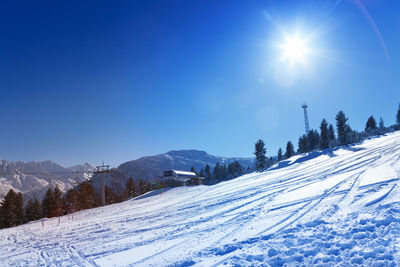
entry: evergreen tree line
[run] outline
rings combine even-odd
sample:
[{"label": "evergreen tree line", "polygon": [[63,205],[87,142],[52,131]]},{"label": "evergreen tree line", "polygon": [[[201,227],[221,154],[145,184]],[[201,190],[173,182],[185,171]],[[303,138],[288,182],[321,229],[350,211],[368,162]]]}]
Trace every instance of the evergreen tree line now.
[{"label": "evergreen tree line", "polygon": [[[4,228],[16,226],[32,221],[47,217],[48,218],[62,216],[82,210],[94,208],[101,205],[101,200],[92,183],[84,181],[76,187],[69,190],[63,195],[57,185],[54,189],[48,188],[41,202],[37,199],[29,199],[24,207],[23,193],[16,193],[11,189],[0,203],[0,228]],[[105,186],[105,199],[106,205],[121,202],[148,192],[155,189],[159,189],[166,186],[160,183],[152,184],[141,179],[136,183],[131,177],[126,182],[124,191],[119,194],[114,192],[109,186]]]},{"label": "evergreen tree line", "polygon": [[244,168],[237,160],[233,162],[228,164],[228,165],[217,162],[213,169],[207,163],[203,169],[202,167],[198,173],[193,166],[190,171],[196,173],[200,177],[205,177],[204,184],[209,185],[215,184],[223,181],[232,179],[242,175],[249,171],[248,167],[246,171]]},{"label": "evergreen tree line", "polygon": [[320,126],[320,131],[312,129],[306,134],[299,137],[298,142],[298,149],[296,153],[293,145],[290,141],[287,142],[285,154],[281,148],[278,149],[277,157],[268,159],[266,156],[266,149],[263,140],[259,139],[255,144],[255,149],[254,153],[255,157],[255,168],[259,171],[263,171],[275,163],[288,158],[296,154],[300,154],[321,149],[322,150],[359,142],[373,135],[380,135],[397,130],[400,130],[400,104],[396,114],[396,124],[389,127],[385,127],[382,117],[380,119],[378,124],[373,116],[369,117],[366,123],[364,131],[360,132],[353,130],[348,123],[349,118],[345,114],[343,111],[339,111],[335,117],[336,125],[336,135],[333,125],[328,123],[325,119],[322,120]]}]

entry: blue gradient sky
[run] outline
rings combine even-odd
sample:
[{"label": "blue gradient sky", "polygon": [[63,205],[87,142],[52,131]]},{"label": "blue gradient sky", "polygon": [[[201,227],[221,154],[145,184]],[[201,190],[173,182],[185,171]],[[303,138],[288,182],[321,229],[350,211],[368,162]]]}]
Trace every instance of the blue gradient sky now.
[{"label": "blue gradient sky", "polygon": [[[390,64],[387,59],[382,45],[370,22],[353,1],[192,1],[2,1],[0,5],[0,110],[1,114],[0,157],[9,160],[51,160],[66,166],[86,162],[97,164],[103,160],[114,166],[141,156],[161,153],[174,149],[200,149],[216,155],[252,157],[255,142],[259,137],[265,140],[268,155],[273,155],[290,140],[297,146],[297,138],[304,132],[303,115],[300,106],[304,100],[309,104],[309,119],[312,128],[317,128],[323,117],[333,124],[335,115],[340,108],[345,111],[353,128],[362,130],[369,115],[382,116],[387,126],[393,124],[400,97],[400,23],[398,16],[400,1],[378,0],[361,1],[377,25],[389,53]],[[311,43],[315,53],[307,58],[307,66],[297,65],[290,69],[277,60],[280,53],[274,44],[282,42],[282,33],[291,34],[297,28],[307,34],[316,33]]]}]

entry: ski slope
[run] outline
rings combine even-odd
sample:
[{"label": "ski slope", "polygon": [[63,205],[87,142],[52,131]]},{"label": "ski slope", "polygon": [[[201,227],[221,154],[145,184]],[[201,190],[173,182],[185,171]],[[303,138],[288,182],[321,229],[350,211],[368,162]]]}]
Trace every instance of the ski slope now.
[{"label": "ski slope", "polygon": [[35,222],[9,229],[0,230],[0,263],[5,266],[158,266],[217,266],[221,265],[232,266],[331,265],[395,266],[400,264],[400,131],[365,141],[361,144],[349,147],[295,156],[263,173],[253,173],[212,186],[181,187],[162,192],[153,192],[129,201],[100,208],[75,213],[73,219],[67,216]]}]

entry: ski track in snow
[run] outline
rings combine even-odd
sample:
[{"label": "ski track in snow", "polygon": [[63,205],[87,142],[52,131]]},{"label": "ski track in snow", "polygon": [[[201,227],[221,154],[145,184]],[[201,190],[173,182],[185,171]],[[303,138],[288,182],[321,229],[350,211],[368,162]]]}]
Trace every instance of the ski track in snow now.
[{"label": "ski track in snow", "polygon": [[11,266],[216,266],[224,265],[228,266],[339,265],[395,266],[400,264],[400,131],[382,137],[374,138],[357,145],[314,154],[298,155],[288,160],[285,167],[276,166],[265,172],[250,174],[212,186],[202,186],[175,188],[147,197],[141,197],[122,203],[75,213],[74,217],[62,216],[58,225],[58,218],[46,219],[13,228],[0,230],[0,265]]}]

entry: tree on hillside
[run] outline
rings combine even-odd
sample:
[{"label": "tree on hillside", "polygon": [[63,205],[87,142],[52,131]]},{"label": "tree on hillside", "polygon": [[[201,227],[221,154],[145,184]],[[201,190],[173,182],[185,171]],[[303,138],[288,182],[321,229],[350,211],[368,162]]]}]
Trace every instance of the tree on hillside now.
[{"label": "tree on hillside", "polygon": [[221,165],[220,172],[220,180],[226,180],[227,178],[227,168],[226,164],[222,164],[224,165]]},{"label": "tree on hillside", "polygon": [[218,161],[214,167],[212,175],[213,180],[218,180],[221,175],[220,176],[221,171],[221,167],[219,163],[218,164]]},{"label": "tree on hillside", "polygon": [[79,183],[78,192],[78,198],[79,208],[80,210],[93,208],[99,206],[100,204],[100,198],[96,192],[93,186],[90,182],[85,181],[80,184]]},{"label": "tree on hillside", "polygon": [[199,177],[205,177],[204,168],[201,168],[199,173]]},{"label": "tree on hillside", "polygon": [[41,207],[42,205],[42,213],[43,217],[48,217],[49,219],[52,214],[52,210],[56,209],[55,208],[55,201],[54,194],[53,190],[49,187],[44,197],[43,196]]},{"label": "tree on hillside", "polygon": [[266,159],[266,149],[263,140],[260,139],[256,142],[255,147],[255,152],[254,152],[256,159],[256,161],[255,165],[257,170],[259,171],[263,171],[266,167],[267,164]]},{"label": "tree on hillside", "polygon": [[54,206],[53,210],[50,211],[50,217],[52,217],[61,216],[63,212],[62,209],[62,193],[58,186],[56,186],[54,190]]},{"label": "tree on hillside", "polygon": [[117,203],[117,198],[115,194],[110,187],[106,185],[105,188],[105,201],[106,205],[113,204],[113,203]]},{"label": "tree on hillside", "polygon": [[328,124],[326,120],[324,119],[323,119],[320,125],[320,133],[321,131],[320,138],[320,149],[325,149],[329,148],[329,135]]},{"label": "tree on hillside", "polygon": [[340,145],[345,145],[349,143],[350,142],[349,137],[349,132],[351,132],[351,129],[349,125],[347,124],[348,118],[346,118],[345,114],[343,111],[339,111],[337,115],[336,116],[336,124],[338,139]]},{"label": "tree on hillside", "polygon": [[380,117],[379,126],[380,131],[382,132],[384,129],[385,128],[383,119],[381,118],[383,117]]},{"label": "tree on hillside", "polygon": [[25,222],[33,221],[42,218],[42,213],[40,204],[38,200],[36,198],[33,202],[32,199],[29,199],[25,208]]},{"label": "tree on hillside", "polygon": [[76,189],[72,188],[66,192],[62,200],[63,212],[64,214],[68,214],[73,213],[80,210],[79,203],[79,195]]},{"label": "tree on hillside", "polygon": [[318,132],[315,130],[310,130],[307,135],[307,151],[313,151],[319,148],[320,137]]},{"label": "tree on hillside", "polygon": [[335,132],[334,128],[332,124],[329,124],[328,131],[329,143],[329,147],[336,147],[337,143],[336,141]]},{"label": "tree on hillside", "polygon": [[286,146],[285,157],[285,158],[289,158],[293,156],[294,155],[295,155],[294,147],[292,143],[289,141],[288,141]]},{"label": "tree on hillside", "polygon": [[24,210],[23,203],[24,205],[23,197],[21,192],[19,192],[19,193],[15,195],[15,208],[16,220],[16,225],[19,225],[24,223]]},{"label": "tree on hillside", "polygon": [[278,162],[282,160],[283,160],[283,152],[281,148],[278,149],[277,158]]},{"label": "tree on hillside", "polygon": [[206,179],[210,179],[211,177],[211,170],[209,165],[207,163],[204,170],[205,172],[205,177]]},{"label": "tree on hillside", "polygon": [[376,121],[373,116],[370,116],[367,121],[366,123],[365,132],[369,132],[373,131],[377,129],[377,125]]},{"label": "tree on hillside", "polygon": [[399,106],[396,117],[397,126],[399,126],[400,128],[400,103]]},{"label": "tree on hillside", "polygon": [[227,178],[234,178],[239,176],[243,174],[244,170],[243,168],[238,161],[234,161],[228,165],[228,171]]},{"label": "tree on hillside", "polygon": [[298,153],[305,153],[309,151],[308,148],[308,142],[307,137],[308,136],[304,135],[300,137],[299,136],[298,145]]},{"label": "tree on hillside", "polygon": [[123,200],[127,200],[132,198],[136,196],[136,188],[135,183],[132,177],[130,177],[126,182],[125,186],[125,190],[124,190],[122,198]]},{"label": "tree on hillside", "polygon": [[11,188],[8,192],[0,204],[0,228],[16,226],[23,223],[24,219],[23,200],[21,193],[15,193]]},{"label": "tree on hillside", "polygon": [[148,189],[148,184],[145,180],[141,179],[139,179],[139,183],[138,188],[139,195],[141,195],[146,193],[151,190],[150,189],[149,187]]},{"label": "tree on hillside", "polygon": [[336,139],[335,134],[334,128],[332,124],[329,124],[328,133],[329,140],[334,140]]}]

